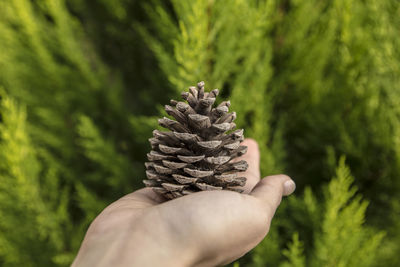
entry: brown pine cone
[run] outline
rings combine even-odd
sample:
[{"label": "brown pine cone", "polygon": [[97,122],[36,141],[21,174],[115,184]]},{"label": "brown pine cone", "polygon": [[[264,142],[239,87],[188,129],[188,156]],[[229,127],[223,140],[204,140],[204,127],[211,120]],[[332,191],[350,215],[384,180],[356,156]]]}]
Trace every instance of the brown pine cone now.
[{"label": "brown pine cone", "polygon": [[236,116],[236,112],[229,112],[230,102],[224,101],[216,107],[212,108],[219,92],[217,88],[209,92],[204,92],[204,82],[198,82],[197,87],[190,87],[188,92],[184,92],[180,95],[186,102],[171,101],[171,105],[166,105],[165,110],[174,120],[164,117],[158,121],[160,125],[170,131],[153,130],[153,138],[149,139],[153,150],[147,154],[149,162],[145,162],[147,179],[143,181],[146,186],[167,198],[171,199],[196,192],[207,190],[228,190],[243,192],[239,187],[245,186],[246,178],[237,174],[246,170],[248,166],[245,160],[233,162],[231,160],[246,153],[248,147],[239,145],[244,140],[243,129],[233,131],[236,126],[234,122]]}]

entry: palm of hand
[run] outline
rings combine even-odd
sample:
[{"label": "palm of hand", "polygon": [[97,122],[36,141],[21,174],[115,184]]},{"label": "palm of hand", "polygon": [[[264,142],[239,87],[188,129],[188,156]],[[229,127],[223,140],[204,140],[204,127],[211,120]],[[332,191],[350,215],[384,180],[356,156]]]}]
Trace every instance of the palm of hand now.
[{"label": "palm of hand", "polygon": [[249,146],[249,151],[243,158],[249,162],[249,169],[245,174],[248,180],[245,187],[246,195],[228,191],[206,191],[167,201],[148,188],[141,189],[125,196],[107,207],[91,224],[74,265],[79,266],[85,266],[95,262],[96,266],[214,266],[228,263],[240,257],[258,244],[268,232],[270,223],[276,209],[280,202],[282,195],[291,193],[295,189],[284,187],[285,182],[292,181],[287,176],[281,175],[268,177],[260,182],[259,167],[259,155],[257,145],[253,140],[245,140],[245,145]]}]

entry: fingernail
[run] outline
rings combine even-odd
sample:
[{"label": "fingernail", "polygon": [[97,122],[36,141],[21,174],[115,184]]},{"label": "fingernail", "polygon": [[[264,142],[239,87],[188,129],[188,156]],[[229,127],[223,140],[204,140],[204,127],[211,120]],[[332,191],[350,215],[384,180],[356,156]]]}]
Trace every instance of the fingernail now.
[{"label": "fingernail", "polygon": [[296,186],[293,180],[287,180],[284,184],[284,195],[287,196],[291,194],[295,191]]}]

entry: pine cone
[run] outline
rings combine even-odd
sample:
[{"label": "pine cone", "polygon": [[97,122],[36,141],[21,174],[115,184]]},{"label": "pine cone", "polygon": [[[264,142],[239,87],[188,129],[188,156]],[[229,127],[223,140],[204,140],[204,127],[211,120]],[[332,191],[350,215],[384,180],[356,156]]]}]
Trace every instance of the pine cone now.
[{"label": "pine cone", "polygon": [[142,182],[148,187],[152,187],[154,191],[170,199],[200,191],[209,190],[229,190],[243,192],[239,187],[244,186],[247,178],[239,176],[237,172],[245,171],[249,165],[244,160],[235,162],[231,160],[246,153],[248,147],[239,145],[244,140],[243,129],[232,131],[236,126],[233,121],[237,117],[235,112],[229,112],[230,101],[224,101],[216,107],[212,108],[219,91],[215,89],[208,93],[204,91],[204,82],[198,82],[197,87],[190,87],[188,92],[184,92],[180,95],[188,103],[171,100],[171,105],[165,105],[165,111],[176,120],[164,117],[158,121],[160,125],[171,131],[153,131],[153,138],[149,139],[153,150],[147,154],[149,162],[145,162],[147,179]]}]

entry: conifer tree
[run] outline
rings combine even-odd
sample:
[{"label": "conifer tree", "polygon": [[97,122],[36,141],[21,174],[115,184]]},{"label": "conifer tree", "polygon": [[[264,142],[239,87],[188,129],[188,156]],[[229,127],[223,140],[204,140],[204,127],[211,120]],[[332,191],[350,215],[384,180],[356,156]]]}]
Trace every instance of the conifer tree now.
[{"label": "conifer tree", "polygon": [[[19,105],[2,91],[1,95],[0,110],[2,122],[0,126],[0,199],[0,251],[0,259],[7,266],[49,266],[55,263],[62,264],[68,264],[74,256],[68,249],[67,236],[71,221],[68,211],[68,191],[57,176],[57,164],[45,169],[43,166],[52,162],[36,149],[27,133],[26,112],[24,107]],[[39,157],[43,157],[43,162],[39,161]],[[69,226],[65,230],[63,225]]]},{"label": "conifer tree", "polygon": [[[336,170],[336,174],[325,189],[325,197],[322,207],[318,208],[317,198],[311,189],[307,189],[301,198],[295,196],[291,197],[289,206],[303,207],[302,216],[297,218],[303,221],[297,226],[298,232],[294,232],[292,239],[283,251],[271,252],[282,254],[286,259],[281,258],[272,264],[276,266],[289,267],[320,266],[374,266],[379,263],[378,258],[384,235],[384,231],[378,232],[365,224],[365,212],[368,204],[357,192],[357,188],[352,185],[354,181],[349,169],[344,162],[344,156],[339,162]],[[268,266],[272,262],[264,254],[271,254],[269,247],[271,242],[267,237],[253,253],[251,266]],[[313,230],[313,238],[306,244],[301,240],[302,236],[307,237],[307,224],[310,224]],[[276,228],[288,229],[288,223],[283,219],[279,217]],[[306,220],[307,216],[312,222]]]},{"label": "conifer tree", "polygon": [[[250,253],[238,261],[234,266],[380,266],[399,266],[400,174],[400,41],[398,37],[400,2],[396,0],[333,1],[265,0],[192,0],[151,1],[125,0],[116,1],[60,0],[0,0],[0,87],[0,168],[0,264],[7,266],[68,266],[72,260],[89,223],[107,205],[124,194],[142,186],[145,156],[150,148],[148,141],[157,125],[157,118],[163,115],[162,105],[197,81],[204,80],[211,88],[219,88],[221,101],[230,99],[240,117],[235,122],[260,144],[262,175],[284,172],[292,176],[298,185],[297,195],[282,202],[267,238]],[[341,160],[337,166],[338,155],[346,155],[347,168]],[[354,174],[354,182],[365,201],[357,194],[349,170]]]},{"label": "conifer tree", "polygon": [[[182,88],[182,82],[204,75],[207,81],[222,86],[222,95],[229,95],[242,108],[240,112],[249,115],[238,123],[262,144],[263,174],[275,172],[284,168],[294,177],[298,177],[300,189],[310,182],[315,188],[332,176],[332,163],[339,154],[345,154],[357,178],[356,183],[371,201],[369,215],[372,223],[386,229],[395,224],[395,220],[388,220],[379,212],[393,213],[397,197],[394,192],[399,191],[397,153],[393,145],[397,141],[398,109],[393,103],[398,99],[399,55],[396,46],[398,40],[395,33],[398,20],[392,11],[400,9],[397,1],[356,1],[351,3],[337,0],[328,2],[312,1],[232,1],[229,5],[215,1],[196,1],[193,6],[181,1],[171,1],[173,12],[158,2],[148,7],[149,15],[153,20],[153,27],[142,31],[145,39],[159,60],[161,69],[165,72],[174,88]],[[149,32],[160,32],[154,38]],[[386,194],[393,195],[391,199],[384,198]],[[377,189],[385,193],[376,194]],[[391,237],[398,231],[392,230]]]}]

